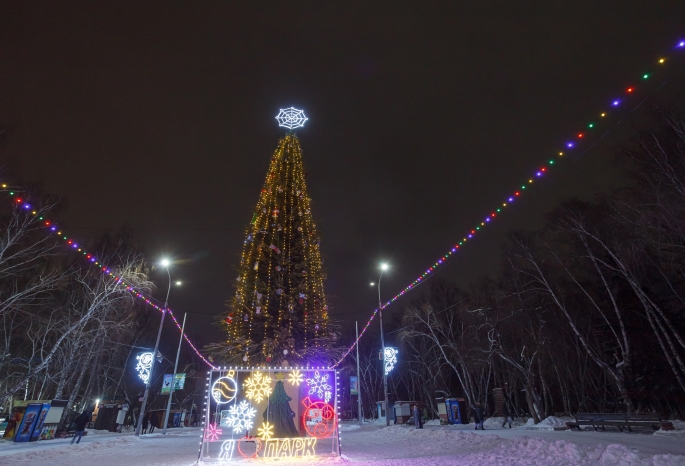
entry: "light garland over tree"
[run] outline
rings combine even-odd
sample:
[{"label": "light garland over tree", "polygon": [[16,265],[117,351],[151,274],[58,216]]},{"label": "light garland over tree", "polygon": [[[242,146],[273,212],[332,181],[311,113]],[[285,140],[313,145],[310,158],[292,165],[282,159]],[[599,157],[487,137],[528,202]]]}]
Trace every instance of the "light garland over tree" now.
[{"label": "light garland over tree", "polygon": [[299,140],[292,130],[303,125],[306,120],[303,111],[290,108],[281,111],[277,117],[280,126],[286,126],[289,131],[280,141],[272,157],[252,220],[246,232],[235,289],[235,296],[228,301],[229,312],[222,322],[228,333],[227,342],[207,346],[214,359],[227,364],[279,365],[309,362],[323,365],[333,362],[334,354],[341,352],[333,347],[336,335],[330,322],[323,282],[325,278],[320,251],[320,241],[312,215],[311,200],[308,195]]}]

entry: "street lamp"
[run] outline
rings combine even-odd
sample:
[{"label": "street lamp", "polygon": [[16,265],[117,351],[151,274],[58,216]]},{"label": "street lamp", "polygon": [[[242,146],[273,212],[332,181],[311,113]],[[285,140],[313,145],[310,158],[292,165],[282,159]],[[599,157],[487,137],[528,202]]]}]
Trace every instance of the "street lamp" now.
[{"label": "street lamp", "polygon": [[[381,341],[382,349],[381,353],[384,358],[385,352],[384,336],[383,325],[383,314],[380,290],[381,281],[383,273],[390,267],[385,263],[381,263],[380,266],[381,272],[377,283],[378,295],[378,304],[380,324]],[[389,404],[387,382],[387,373],[384,369],[383,373],[384,395],[385,402],[386,426],[389,426],[389,411],[390,409]],[[373,286],[373,282],[371,285]]]},{"label": "street lamp", "polygon": [[142,425],[142,419],[145,413],[145,411],[149,394],[149,389],[153,379],[152,375],[153,373],[155,362],[161,336],[164,321],[168,306],[168,301],[172,282],[170,276],[169,267],[171,264],[170,260],[165,258],[160,261],[161,265],[166,268],[169,279],[168,291],[166,297],[156,341],[154,349],[152,363],[150,369],[150,375],[147,382],[136,428],[135,436],[140,436]]}]

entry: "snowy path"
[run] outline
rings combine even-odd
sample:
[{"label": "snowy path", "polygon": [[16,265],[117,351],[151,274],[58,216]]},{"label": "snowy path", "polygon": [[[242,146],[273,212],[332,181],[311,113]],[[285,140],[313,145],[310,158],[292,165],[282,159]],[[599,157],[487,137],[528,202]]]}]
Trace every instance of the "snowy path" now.
[{"label": "snowy path", "polygon": [[[555,466],[578,465],[661,466],[685,466],[685,437],[666,437],[635,433],[631,434],[583,432],[544,432],[515,429],[479,431],[475,432],[465,427],[428,427],[422,430],[399,426],[384,428],[373,426],[359,427],[345,423],[342,434],[343,453],[355,466],[389,466],[393,465],[422,466],[472,465],[485,466],[551,465]],[[87,435],[78,446],[69,446],[70,439],[19,444],[0,443],[0,465],[27,466],[46,464],[53,466],[93,465],[100,466],[191,466],[196,460],[200,432],[194,429],[173,430],[166,438],[158,434],[136,438],[131,433]],[[345,460],[321,458],[304,461],[314,465],[345,464]],[[277,461],[283,466],[303,463],[292,461]]]}]

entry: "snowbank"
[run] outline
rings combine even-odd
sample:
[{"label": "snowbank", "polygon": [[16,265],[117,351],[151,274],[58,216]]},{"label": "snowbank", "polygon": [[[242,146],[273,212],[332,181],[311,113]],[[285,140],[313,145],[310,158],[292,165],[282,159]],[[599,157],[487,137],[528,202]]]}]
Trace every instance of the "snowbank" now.
[{"label": "snowbank", "polygon": [[567,417],[561,417],[549,416],[536,425],[531,417],[526,423],[526,424],[519,427],[520,429],[539,430],[545,430],[566,429],[566,421],[573,422],[575,418]]},{"label": "snowbank", "polygon": [[424,426],[440,426],[441,424],[440,419],[435,419],[433,420],[425,421]]},{"label": "snowbank", "polygon": [[[502,424],[506,418],[503,417],[493,417],[487,418],[484,422],[484,429],[502,429]],[[511,424],[512,428],[515,428],[523,426],[526,423],[521,419],[516,417]],[[508,423],[506,427],[508,429]]]},{"label": "snowbank", "polygon": [[660,429],[654,433],[657,435],[671,437],[685,437],[685,422],[678,420],[671,420],[675,430],[667,430]]}]

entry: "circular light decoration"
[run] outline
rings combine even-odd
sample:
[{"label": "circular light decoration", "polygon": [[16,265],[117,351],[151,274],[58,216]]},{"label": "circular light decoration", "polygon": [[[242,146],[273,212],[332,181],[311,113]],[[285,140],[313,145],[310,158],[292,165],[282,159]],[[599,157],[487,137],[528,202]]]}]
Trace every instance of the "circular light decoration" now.
[{"label": "circular light decoration", "polygon": [[213,399],[219,404],[223,404],[228,403],[234,400],[237,394],[237,385],[235,381],[232,377],[225,376],[216,380],[212,386],[212,390],[211,391]]},{"label": "circular light decoration", "polygon": [[397,348],[389,347],[385,347],[384,352],[384,361],[385,373],[386,375],[391,372],[397,362],[397,355],[399,352]]},{"label": "circular light decoration", "polygon": [[146,352],[139,354],[136,358],[138,361],[135,369],[138,371],[138,375],[146,385],[149,381],[151,369],[153,361],[153,352]]},{"label": "circular light decoration", "polygon": [[278,122],[280,127],[285,127],[292,130],[292,129],[305,126],[303,125],[308,119],[304,114],[303,110],[299,110],[292,107],[285,109],[280,109],[279,113],[276,118]]},{"label": "circular light decoration", "polygon": [[244,382],[245,396],[249,399],[259,403],[271,394],[273,390],[271,386],[272,379],[268,374],[264,374],[256,370],[249,379]]}]

